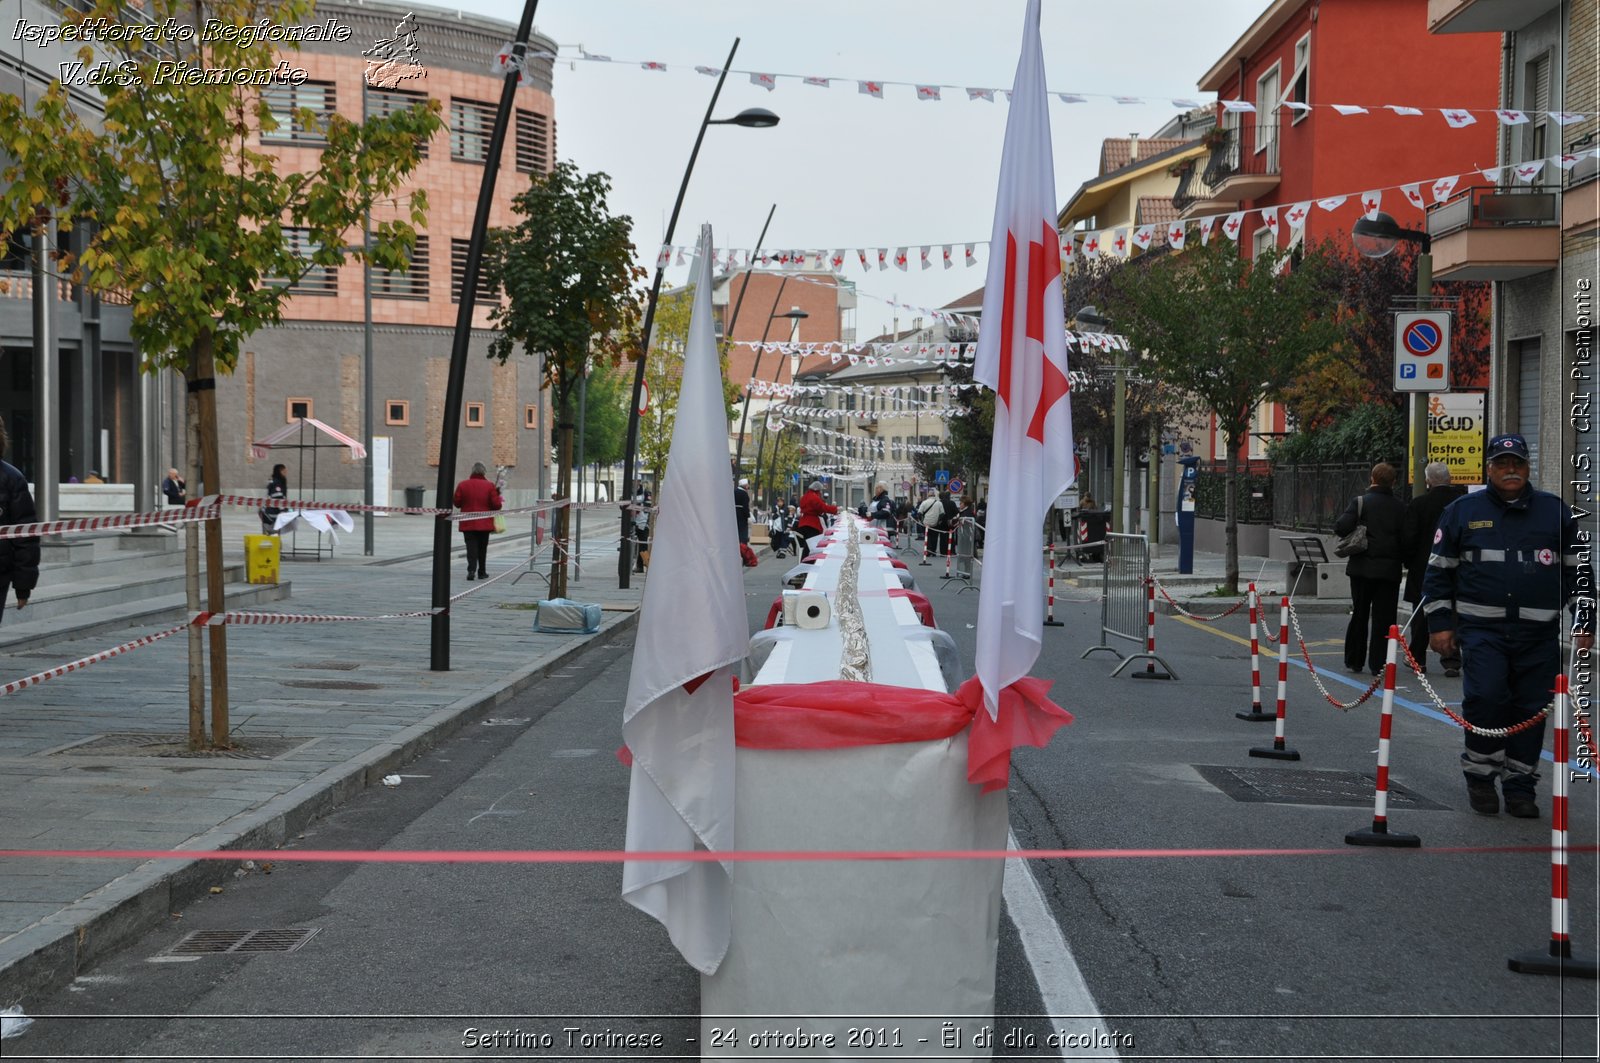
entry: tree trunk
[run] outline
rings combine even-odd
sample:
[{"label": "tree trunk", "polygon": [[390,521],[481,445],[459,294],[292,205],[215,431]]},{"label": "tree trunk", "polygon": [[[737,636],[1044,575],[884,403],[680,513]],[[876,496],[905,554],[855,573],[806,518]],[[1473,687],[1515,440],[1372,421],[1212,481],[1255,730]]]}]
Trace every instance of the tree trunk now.
[{"label": "tree trunk", "polygon": [[[187,631],[188,683],[188,740],[190,751],[206,749],[205,706],[205,669],[202,628],[191,625]],[[186,482],[195,486],[195,498],[204,497],[200,489],[198,391],[186,386],[184,410],[185,468]],[[183,524],[184,541],[185,609],[187,617],[200,613],[200,526],[193,522]],[[186,384],[194,381],[195,363],[191,357],[185,371]]]},{"label": "tree trunk", "polygon": [[[219,445],[215,397],[215,368],[211,333],[207,330],[198,336],[195,348],[196,377],[201,467],[204,494],[221,494]],[[211,748],[231,749],[226,638],[226,626],[219,624],[209,627],[211,686]],[[218,615],[226,610],[221,511],[218,516],[205,522],[207,609]]]},{"label": "tree trunk", "polygon": [[[558,418],[558,462],[557,485],[554,497],[557,501],[571,498],[572,458],[574,427],[571,415],[569,396],[564,389],[561,394]],[[552,598],[563,598],[567,596],[569,530],[571,526],[571,506],[562,506],[555,511],[553,523],[555,541],[549,583]]]},{"label": "tree trunk", "polygon": [[1236,498],[1238,463],[1239,434],[1231,429],[1226,435],[1228,450],[1226,463],[1225,512],[1225,574],[1223,590],[1229,595],[1238,594],[1239,570],[1238,537],[1238,518]]}]

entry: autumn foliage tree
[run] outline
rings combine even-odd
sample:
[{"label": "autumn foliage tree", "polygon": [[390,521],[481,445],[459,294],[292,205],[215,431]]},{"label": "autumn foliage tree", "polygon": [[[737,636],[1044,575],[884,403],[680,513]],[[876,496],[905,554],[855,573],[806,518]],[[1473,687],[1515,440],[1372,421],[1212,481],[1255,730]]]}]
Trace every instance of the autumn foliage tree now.
[{"label": "autumn foliage tree", "polygon": [[[64,26],[100,25],[75,55],[88,68],[107,62],[116,75],[95,81],[103,114],[88,116],[58,79],[31,102],[0,94],[0,147],[9,158],[0,169],[0,231],[42,230],[50,221],[86,227],[87,240],[81,250],[59,255],[61,268],[89,289],[126,299],[143,372],[175,367],[187,379],[187,462],[192,494],[220,492],[214,376],[232,371],[245,337],[282,321],[292,286],[311,270],[340,266],[369,209],[375,220],[366,254],[379,267],[402,270],[427,206],[422,192],[403,189],[424,142],[441,127],[436,100],[361,121],[299,109],[290,119],[321,146],[315,164],[295,171],[256,146],[259,134],[279,126],[261,87],[293,63],[279,56],[282,45],[237,28],[302,24],[314,14],[310,0],[147,0],[137,6],[114,0],[62,6]],[[225,627],[211,631],[212,744],[229,746]],[[190,746],[205,746],[205,700],[199,628],[190,627]],[[205,522],[209,609],[223,610],[221,521]],[[199,613],[199,546],[191,523],[186,552],[188,610]],[[220,71],[229,77],[195,83],[174,71]],[[305,241],[292,248],[285,231],[301,229]],[[212,19],[235,32],[201,32]]]}]

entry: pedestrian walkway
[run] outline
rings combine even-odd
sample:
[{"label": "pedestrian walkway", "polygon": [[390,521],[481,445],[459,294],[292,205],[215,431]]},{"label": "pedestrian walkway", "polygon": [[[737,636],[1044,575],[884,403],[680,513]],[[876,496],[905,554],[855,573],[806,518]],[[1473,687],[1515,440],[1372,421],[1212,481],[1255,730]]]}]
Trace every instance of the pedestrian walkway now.
[{"label": "pedestrian walkway", "polygon": [[[615,511],[591,510],[570,597],[601,604],[602,628],[594,635],[535,634],[532,604],[547,595],[548,544],[529,569],[529,518],[512,517],[511,533],[490,541],[488,583],[465,583],[459,536],[454,537],[452,592],[472,591],[451,608],[450,671],[431,671],[429,618],[344,623],[230,625],[227,629],[232,753],[188,754],[186,636],[182,633],[0,699],[0,849],[222,849],[274,845],[363,787],[376,785],[421,751],[494,707],[596,642],[632,628],[646,576],[617,589]],[[231,865],[0,859],[0,1006],[69,982],[88,963],[129,940],[231,871]],[[428,609],[432,522],[392,517],[377,521],[374,555],[363,556],[360,523],[320,562],[285,562],[282,578],[292,586],[292,597],[246,608],[272,613],[375,616]],[[181,614],[92,635],[59,628],[60,620],[30,622],[12,609],[0,627],[0,685],[181,623]],[[253,512],[224,518],[226,551],[231,564],[243,556],[243,535],[259,530]],[[58,625],[42,644],[36,635],[45,623]]]}]

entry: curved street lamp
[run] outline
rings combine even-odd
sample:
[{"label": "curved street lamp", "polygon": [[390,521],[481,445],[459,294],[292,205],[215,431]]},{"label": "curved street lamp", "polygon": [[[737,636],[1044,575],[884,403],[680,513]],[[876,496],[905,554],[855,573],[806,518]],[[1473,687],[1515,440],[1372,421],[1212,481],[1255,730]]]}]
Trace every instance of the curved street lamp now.
[{"label": "curved street lamp", "polygon": [[[1432,280],[1431,237],[1427,231],[1402,228],[1390,215],[1382,211],[1357,219],[1352,228],[1352,242],[1356,250],[1365,257],[1376,259],[1390,255],[1401,242],[1418,244],[1416,291],[1417,306],[1425,308],[1431,295]],[[1427,439],[1427,393],[1419,392],[1412,396],[1411,423],[1415,450],[1406,472],[1413,493],[1423,485],[1428,454]]]},{"label": "curved street lamp", "polygon": [[[773,321],[779,319],[789,319],[791,323],[789,341],[791,345],[798,341],[799,322],[810,315],[796,306],[782,314],[776,314],[775,309],[788,278],[784,277],[774,301],[774,306],[763,329],[761,344],[765,346]],[[734,464],[742,472],[742,451],[752,393],[747,383],[738,434]],[[762,347],[757,346],[755,362],[751,372],[751,382],[757,381],[763,352]],[[759,471],[761,454],[759,446],[755,465]],[[779,374],[783,364],[780,359]]]},{"label": "curved street lamp", "polygon": [[[763,108],[750,108],[729,119],[715,120],[711,117],[739,43],[736,38],[723,67],[691,151],[663,240],[663,244],[671,244],[688,185],[707,127],[711,125],[734,125],[749,128],[770,128],[778,124],[780,116]],[[666,264],[659,260],[647,304],[641,330],[641,346],[633,383],[623,466],[624,489],[618,498],[631,500],[639,433],[639,405],[644,384],[651,332]],[[629,588],[631,568],[628,551],[618,548],[618,588]],[[631,520],[628,501],[620,506],[619,544],[626,541]]]},{"label": "curved street lamp", "polygon": [[[1115,347],[1115,363],[1113,367],[1113,475],[1110,528],[1113,533],[1121,533],[1123,529],[1124,487],[1126,447],[1126,386],[1127,368],[1121,347]],[[1084,332],[1099,333],[1107,331],[1111,323],[1110,319],[1098,312],[1097,307],[1090,305],[1079,310],[1073,316],[1079,328]]]}]

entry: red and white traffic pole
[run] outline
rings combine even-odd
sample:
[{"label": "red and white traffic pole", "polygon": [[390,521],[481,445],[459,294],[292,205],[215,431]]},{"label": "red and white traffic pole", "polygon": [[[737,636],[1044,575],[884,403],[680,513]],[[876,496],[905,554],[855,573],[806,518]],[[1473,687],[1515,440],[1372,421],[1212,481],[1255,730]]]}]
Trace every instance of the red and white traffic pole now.
[{"label": "red and white traffic pole", "polygon": [[1387,810],[1389,779],[1389,759],[1392,728],[1397,652],[1401,635],[1398,625],[1390,625],[1383,682],[1383,689],[1373,822],[1370,828],[1347,833],[1345,837],[1347,844],[1367,846],[1416,848],[1420,846],[1420,838],[1415,835],[1388,831]]},{"label": "red and white traffic pole", "polygon": [[1253,722],[1265,722],[1275,719],[1275,715],[1263,711],[1261,700],[1260,662],[1258,626],[1259,622],[1259,606],[1256,584],[1252,581],[1248,586],[1248,598],[1250,633],[1250,650],[1252,697],[1252,706],[1250,712],[1236,712],[1236,718]]},{"label": "red and white traffic pole", "polygon": [[1253,757],[1287,760],[1300,760],[1299,753],[1285,746],[1285,726],[1288,670],[1289,628],[1289,597],[1285,594],[1281,600],[1280,641],[1275,735],[1272,747],[1253,747],[1247,752]]},{"label": "red and white traffic pole", "polygon": [[1568,775],[1570,767],[1568,680],[1564,673],[1555,679],[1552,791],[1552,838],[1551,915],[1552,931],[1547,953],[1532,953],[1510,958],[1507,963],[1511,970],[1521,973],[1561,975],[1597,979],[1597,964],[1594,957],[1574,956],[1571,949],[1568,916]]},{"label": "red and white traffic pole", "polygon": [[1054,596],[1055,553],[1053,535],[1048,540],[1045,558],[1045,562],[1047,570],[1047,614],[1044,622],[1046,626],[1063,626],[1061,622],[1056,620],[1053,614]]}]

